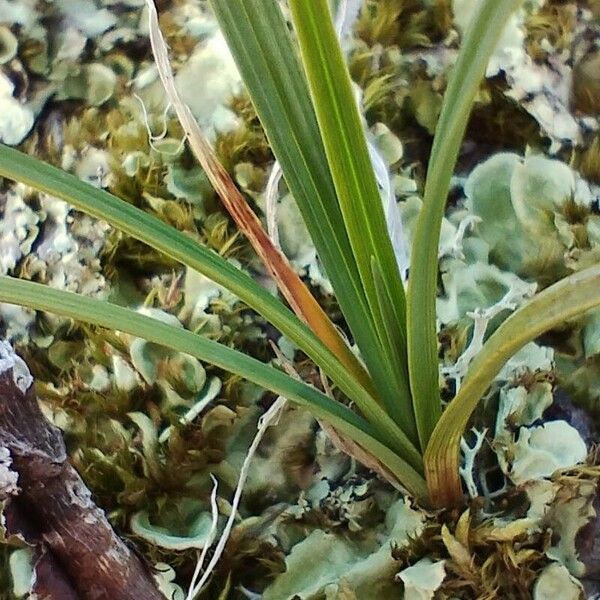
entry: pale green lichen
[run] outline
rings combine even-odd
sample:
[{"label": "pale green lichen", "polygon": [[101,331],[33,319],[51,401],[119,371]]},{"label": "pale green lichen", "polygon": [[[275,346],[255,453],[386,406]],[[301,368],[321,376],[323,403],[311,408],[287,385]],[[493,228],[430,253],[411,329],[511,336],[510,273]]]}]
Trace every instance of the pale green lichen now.
[{"label": "pale green lichen", "polygon": [[393,582],[395,563],[389,552],[390,544],[401,546],[406,544],[409,537],[418,534],[422,521],[422,515],[401,500],[388,509],[385,526],[378,542],[372,530],[365,540],[345,541],[339,536],[316,529],[302,541],[293,546],[286,561],[286,573],[278,578],[263,594],[264,600],[290,600],[296,596],[305,600],[323,597],[331,598],[344,597],[345,590],[352,591],[356,598],[367,598],[372,594],[383,600],[397,597],[399,589]]},{"label": "pale green lichen", "polygon": [[[543,595],[551,576],[570,594],[581,572],[573,541],[578,531],[591,517],[591,490],[599,474],[586,464],[581,437],[562,421],[540,424],[552,400],[556,377],[582,402],[597,407],[600,399],[599,317],[592,316],[526,347],[505,366],[475,416],[473,437],[466,436],[464,473],[471,495],[484,495],[468,514],[433,516],[412,507],[371,474],[336,449],[308,414],[290,409],[267,434],[252,468],[230,544],[205,593],[208,598],[265,592],[265,598],[303,597],[352,600],[398,598],[407,579],[406,594],[436,594],[439,598]],[[597,212],[598,136],[586,137],[598,120],[569,112],[568,76],[589,49],[572,48],[574,38],[593,29],[592,14],[570,3],[529,2],[513,22],[480,90],[442,230],[438,311],[445,394],[450,398],[482,341],[527,295],[600,258],[600,218]],[[270,400],[259,390],[187,356],[117,334],[2,305],[0,312],[8,337],[20,339],[46,413],[66,432],[72,459],[121,533],[133,535],[152,562],[168,562],[172,568],[161,568],[163,589],[181,598],[196,558],[194,549],[205,542],[212,472],[220,479],[219,506],[223,516],[260,414]],[[181,142],[183,131],[169,113],[149,54],[143,1],[0,2],[0,57],[5,91],[0,102],[14,117],[0,135],[32,152],[127,200],[204,243],[273,288],[248,245],[221,208],[204,175]],[[266,340],[278,336],[220,286],[52,199],[6,183],[0,241],[2,272],[97,296],[146,311],[267,360],[272,358]],[[360,85],[367,130],[389,173],[408,242],[420,207],[426,159],[464,19],[451,20],[461,3],[442,0],[367,1],[344,41],[353,78]],[[205,2],[173,2],[161,8],[161,20],[182,91],[213,140],[220,158],[261,215],[273,155]],[[328,280],[284,182],[279,185],[279,231],[284,251],[332,316],[340,317]],[[426,589],[406,574],[427,562],[444,579]],[[317,382],[315,368],[281,338],[277,342],[302,374]],[[573,441],[559,457],[543,438],[554,427]],[[1,555],[0,589],[9,589],[7,564],[8,553]],[[200,95],[192,84],[201,77],[206,82]],[[579,145],[571,162],[564,149]],[[551,529],[560,539],[547,544]],[[312,559],[328,552],[327,563]]]},{"label": "pale green lichen", "polygon": [[434,562],[427,558],[423,558],[414,565],[403,570],[398,575],[404,585],[404,598],[407,600],[433,600],[436,591],[440,588],[446,575],[445,566],[445,561],[440,561]]},{"label": "pale green lichen", "polygon": [[7,144],[14,145],[20,143],[30,131],[34,122],[34,114],[30,107],[21,102],[13,96],[15,90],[15,86],[4,74],[0,74],[0,140]]},{"label": "pale green lichen", "polygon": [[552,563],[544,569],[535,584],[533,592],[533,600],[552,600],[556,598],[560,598],[566,600],[580,600],[583,590],[582,586],[576,579],[572,577],[564,566],[557,563]]},{"label": "pale green lichen", "polygon": [[33,559],[31,549],[23,548],[12,552],[9,559],[9,566],[11,575],[13,582],[11,592],[15,598],[27,598],[30,590],[35,580],[35,576],[32,563]]},{"label": "pale green lichen", "polygon": [[555,471],[576,465],[584,463],[588,452],[587,447],[577,430],[563,420],[555,420],[539,426],[530,428],[521,427],[516,442],[508,451],[512,456],[512,464],[509,476],[516,485],[526,481],[551,476]]}]

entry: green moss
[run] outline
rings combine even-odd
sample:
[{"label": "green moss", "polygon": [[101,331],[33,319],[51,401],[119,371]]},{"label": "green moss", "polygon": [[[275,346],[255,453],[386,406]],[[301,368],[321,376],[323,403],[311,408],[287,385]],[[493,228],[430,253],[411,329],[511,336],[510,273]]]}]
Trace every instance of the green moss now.
[{"label": "green moss", "polygon": [[235,97],[231,100],[230,107],[241,121],[240,126],[229,132],[219,134],[215,143],[215,151],[218,157],[228,171],[232,172],[236,164],[247,162],[259,167],[267,165],[273,161],[273,157],[263,130],[247,95],[243,94]]},{"label": "green moss", "polygon": [[0,544],[0,600],[15,600],[15,596],[11,593],[12,587],[12,579],[10,575],[9,562],[10,553],[13,551],[13,548],[5,544]]},{"label": "green moss", "polygon": [[578,153],[576,160],[577,167],[583,177],[597,184],[600,184],[600,135],[596,135],[591,142]]},{"label": "green moss", "polygon": [[403,50],[426,46],[441,40],[449,32],[452,22],[451,3],[447,0],[368,0],[362,10],[356,26],[357,35],[370,46],[377,44],[387,47],[396,45]]},{"label": "green moss", "polygon": [[536,61],[544,61],[548,56],[547,43],[558,52],[569,50],[577,23],[575,3],[552,0],[547,2],[537,11],[530,15],[525,24],[526,30],[526,48],[529,55]]}]

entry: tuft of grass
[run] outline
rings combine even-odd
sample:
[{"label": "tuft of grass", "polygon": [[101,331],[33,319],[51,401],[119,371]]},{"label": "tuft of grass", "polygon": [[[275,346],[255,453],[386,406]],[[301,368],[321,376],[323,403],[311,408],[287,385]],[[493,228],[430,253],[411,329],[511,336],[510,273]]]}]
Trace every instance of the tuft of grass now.
[{"label": "tuft of grass", "polygon": [[[151,36],[161,76],[182,123],[169,125],[173,137],[182,129],[218,195],[271,274],[294,312],[219,254],[163,221],[191,224],[192,214],[180,214],[167,204],[161,220],[137,208],[133,203],[152,196],[153,165],[132,184],[121,174],[116,188],[130,203],[11,148],[0,146],[0,175],[62,199],[193,270],[199,271],[240,298],[294,343],[311,362],[306,372],[322,371],[336,389],[331,394],[329,381],[320,392],[310,381],[300,381],[278,369],[200,335],[162,323],[125,308],[8,277],[0,277],[0,300],[62,315],[90,324],[115,329],[193,356],[283,396],[307,409],[327,426],[344,448],[423,502],[448,507],[463,499],[458,469],[460,439],[470,415],[503,363],[520,347],[549,328],[600,305],[600,268],[592,267],[551,286],[517,311],[492,335],[472,365],[460,391],[443,412],[440,398],[435,308],[440,230],[451,178],[472,107],[489,58],[511,13],[520,6],[522,0],[481,0],[466,33],[442,103],[429,162],[424,197],[413,244],[408,289],[406,293],[387,229],[385,212],[349,73],[337,38],[328,0],[290,0],[293,33],[284,18],[278,0],[261,0],[261,10],[257,12],[255,0],[210,0],[242,76],[266,139],[248,103],[236,101],[248,127],[235,137],[221,137],[215,150],[208,144],[188,108],[177,100],[154,5],[148,0]],[[335,291],[336,302],[361,356],[357,357],[268,237],[218,155],[231,153],[259,152],[261,162],[274,152]],[[427,11],[415,13],[417,2],[368,2],[357,27],[368,44],[392,41],[402,47],[428,44],[449,29],[449,2],[438,0]],[[210,244],[226,256],[235,248],[235,235],[218,221],[205,223]],[[375,105],[386,75],[369,90],[371,105]],[[175,49],[178,60],[189,52],[185,43]],[[405,19],[414,25],[414,31],[400,28]],[[136,134],[128,143],[148,143]],[[84,123],[94,136],[93,118]]]}]

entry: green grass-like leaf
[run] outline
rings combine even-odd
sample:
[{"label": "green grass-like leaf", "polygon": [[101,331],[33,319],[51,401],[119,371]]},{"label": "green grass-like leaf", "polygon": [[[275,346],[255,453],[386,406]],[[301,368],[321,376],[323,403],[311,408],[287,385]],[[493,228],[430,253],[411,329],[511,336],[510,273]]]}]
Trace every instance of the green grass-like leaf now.
[{"label": "green grass-like leaf", "polygon": [[25,183],[39,190],[67,201],[78,209],[102,220],[186,265],[204,274],[236,295],[268,320],[283,333],[296,343],[314,362],[322,368],[349,398],[353,400],[373,426],[384,435],[392,447],[412,461],[415,468],[419,468],[421,460],[410,440],[320,340],[279,301],[243,272],[230,264],[217,254],[149,214],[144,212],[108,193],[80,180],[73,176],[6,146],[0,145],[0,175]]},{"label": "green grass-like leaf", "polygon": [[358,443],[375,456],[413,493],[419,496],[424,495],[424,481],[421,475],[382,442],[376,428],[345,406],[332,400],[314,388],[276,369],[242,353],[183,329],[175,327],[114,304],[51,288],[47,286],[0,275],[0,301],[55,313],[83,322],[127,333],[193,356],[251,381],[286,398],[307,409],[318,418],[325,420],[342,433]]},{"label": "green grass-like leaf", "polygon": [[[286,181],[295,199],[335,291],[337,299],[381,398],[387,398],[386,406],[391,407],[398,419],[410,421],[411,413],[407,384],[403,396],[391,383],[396,375],[381,345],[381,319],[369,306],[338,202],[319,128],[309,93],[309,89],[287,27],[276,0],[262,0],[258,11],[255,0],[210,0],[224,35],[236,61],[273,150],[282,167]],[[402,292],[400,288],[398,302],[395,329],[403,322]],[[400,413],[400,395],[405,398],[408,414]],[[386,240],[387,234],[385,228],[377,234]],[[355,113],[356,109],[353,103],[350,109]]]},{"label": "green grass-like leaf", "polygon": [[488,340],[472,363],[457,395],[445,410],[434,431],[425,455],[426,471],[431,500],[438,506],[447,506],[458,503],[463,496],[458,472],[460,439],[471,415],[483,395],[508,359],[527,343],[549,330],[600,305],[600,266],[594,266],[561,280],[538,294],[506,320]]},{"label": "green grass-like leaf", "polygon": [[523,0],[481,0],[465,35],[446,93],[430,157],[423,204],[413,241],[408,297],[406,301],[351,81],[334,29],[328,0],[289,0],[300,58],[277,0],[210,0],[290,189],[303,216],[374,385],[366,375],[361,379],[352,355],[345,365],[309,327],[251,278],[212,251],[145,212],[62,171],[0,144],[0,175],[30,185],[108,223],[222,285],[278,328],[318,365],[360,410],[361,416],[308,385],[250,357],[212,341],[114,305],[7,277],[0,277],[0,300],[57,313],[85,322],[123,331],[192,355],[248,379],[305,407],[376,457],[412,493],[423,499],[425,492],[421,451],[426,448],[426,472],[431,500],[439,506],[456,502],[462,495],[458,469],[459,441],[473,409],[505,361],[522,345],[558,323],[600,305],[600,267],[590,268],[547,289],[507,320],[488,341],[474,361],[458,395],[442,415],[439,388],[436,309],[439,235],[449,186],[472,105],[488,61],[508,19]]},{"label": "green grass-like leaf", "polygon": [[[367,147],[363,126],[356,103],[350,79],[334,28],[328,2],[324,0],[290,0],[291,13],[321,135],[347,233],[378,338],[381,364],[386,367],[385,382],[389,391],[384,397],[386,409],[412,440],[417,441],[417,430],[405,368],[405,308],[404,289],[389,236],[381,199]],[[386,295],[379,294],[374,280],[372,264],[377,266]],[[380,303],[385,298],[391,299],[391,305],[382,309]],[[385,312],[393,314],[393,319],[383,319]],[[393,360],[400,355],[401,361]]]},{"label": "green grass-like leaf", "polygon": [[260,220],[237,187],[232,178],[218,158],[192,113],[179,94],[168,58],[168,49],[161,31],[157,12],[153,2],[148,1],[150,40],[156,65],[166,94],[185,132],[188,144],[210,182],[239,229],[245,236],[294,312],[313,332],[371,395],[376,396],[371,379],[364,367],[285,256],[276,246],[265,230]]},{"label": "green grass-like leaf", "polygon": [[439,396],[438,349],[436,329],[436,307],[439,237],[451,179],[474,99],[485,72],[486,65],[510,16],[523,0],[481,0],[462,41],[462,45],[445,94],[442,110],[436,129],[426,181],[423,204],[413,238],[407,302],[407,332],[409,373],[421,447],[426,448],[430,436],[441,414],[441,404]]}]

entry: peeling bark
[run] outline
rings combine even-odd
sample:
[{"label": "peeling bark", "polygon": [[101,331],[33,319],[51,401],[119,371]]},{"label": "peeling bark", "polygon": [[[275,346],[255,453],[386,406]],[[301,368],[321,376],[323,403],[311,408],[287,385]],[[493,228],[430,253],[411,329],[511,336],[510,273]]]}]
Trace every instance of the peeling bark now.
[{"label": "peeling bark", "polygon": [[32,596],[46,600],[79,600],[80,596],[72,584],[68,575],[49,548],[43,543],[39,529],[22,510],[18,498],[13,498],[6,502],[3,512],[4,523],[7,534],[26,544],[32,552],[33,577],[31,591]]},{"label": "peeling bark", "polygon": [[29,374],[23,362],[6,343],[0,341],[0,446],[9,450],[12,464],[10,468],[18,474],[18,490],[11,489],[5,494],[9,508],[6,512],[8,533],[21,535],[34,549],[40,597],[50,600],[68,600],[75,598],[94,600],[165,600],[159,591],[148,567],[113,531],[102,510],[94,504],[90,492],[68,460],[65,445],[59,430],[45,419],[39,407]]}]

